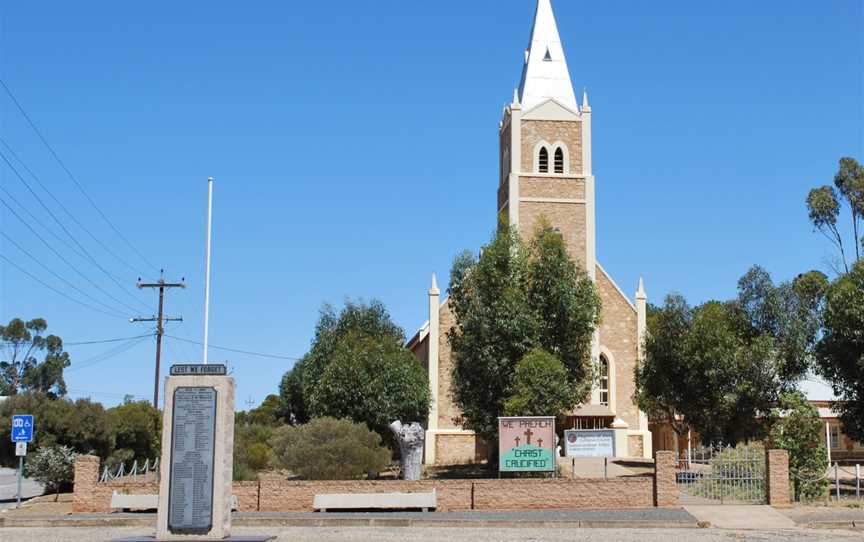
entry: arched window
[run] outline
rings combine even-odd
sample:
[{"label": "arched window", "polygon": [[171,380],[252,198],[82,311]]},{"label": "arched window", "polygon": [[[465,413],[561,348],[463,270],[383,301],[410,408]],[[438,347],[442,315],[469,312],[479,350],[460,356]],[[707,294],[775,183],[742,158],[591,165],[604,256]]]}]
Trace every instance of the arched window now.
[{"label": "arched window", "polygon": [[554,156],[554,173],[564,173],[564,154],[562,149],[563,148],[559,147],[555,149]]},{"label": "arched window", "polygon": [[609,362],[605,355],[601,354],[599,362],[599,376],[598,381],[599,401],[601,405],[609,405]]},{"label": "arched window", "polygon": [[546,147],[542,147],[539,152],[538,167],[538,171],[541,173],[548,173],[549,169],[549,156],[548,151]]}]

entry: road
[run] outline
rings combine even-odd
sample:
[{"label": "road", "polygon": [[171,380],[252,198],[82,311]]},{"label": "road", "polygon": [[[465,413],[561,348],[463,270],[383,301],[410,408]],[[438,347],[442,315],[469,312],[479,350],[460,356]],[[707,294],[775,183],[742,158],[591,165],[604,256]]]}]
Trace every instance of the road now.
[{"label": "road", "polygon": [[[586,542],[598,540],[628,542],[674,542],[679,541],[710,542],[751,541],[768,542],[793,542],[862,541],[861,532],[793,529],[779,531],[775,530],[743,531],[715,529],[585,529],[475,528],[421,527],[417,528],[391,527],[262,527],[258,528],[235,528],[233,534],[242,535],[263,534],[278,535],[278,540],[308,542],[316,541],[331,542],[341,541],[410,542],[428,542],[445,540],[449,542],[500,541],[563,541]],[[137,528],[96,528],[71,527],[67,528],[0,528],[0,539],[18,542],[68,542],[71,538],[77,542],[99,542],[138,535],[152,534],[152,530]]]},{"label": "road", "polygon": [[[17,470],[8,468],[0,468],[0,509],[7,508],[15,506],[15,499],[17,492]],[[43,491],[43,486],[36,481],[25,479],[22,482],[22,495],[25,499],[37,496],[42,495]]]}]

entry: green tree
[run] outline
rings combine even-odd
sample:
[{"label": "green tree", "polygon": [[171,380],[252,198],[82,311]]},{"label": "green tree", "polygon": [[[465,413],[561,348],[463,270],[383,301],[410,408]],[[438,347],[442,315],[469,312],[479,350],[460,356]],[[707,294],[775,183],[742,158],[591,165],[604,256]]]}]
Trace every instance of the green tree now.
[{"label": "green tree", "polygon": [[769,442],[772,448],[788,450],[789,454],[789,468],[795,495],[797,499],[811,500],[825,496],[829,481],[824,477],[827,458],[827,451],[821,437],[824,427],[817,409],[799,392],[785,394],[780,398],[781,409],[775,409],[774,416],[777,420],[770,429]]},{"label": "green tree", "polygon": [[522,358],[515,367],[512,392],[504,405],[504,414],[510,416],[556,416],[563,415],[574,407],[579,398],[576,391],[570,384],[567,369],[557,357],[537,347]]},{"label": "green tree", "polygon": [[411,352],[404,348],[405,337],[403,330],[393,323],[384,305],[378,300],[367,303],[348,301],[338,315],[332,307],[325,305],[318,322],[311,349],[297,365],[283,377],[280,387],[280,400],[285,418],[296,424],[308,419],[326,416],[349,419],[364,423],[389,439],[388,424],[397,419],[408,421],[425,421],[430,399],[427,379],[423,368]]},{"label": "green tree", "polygon": [[247,414],[248,423],[253,424],[269,426],[274,427],[280,425],[284,422],[283,417],[282,405],[278,395],[270,394],[264,400],[258,407],[250,410]]},{"label": "green tree", "polygon": [[[111,435],[105,410],[101,404],[85,399],[79,399],[74,402],[66,398],[53,399],[41,392],[25,392],[10,397],[0,403],[0,424],[6,427],[11,427],[12,414],[33,414],[35,427],[34,440],[30,448],[34,452],[43,446],[66,445],[78,453],[92,453],[106,460],[112,448]],[[14,454],[14,445],[7,439],[0,439],[0,464],[10,466],[17,463]]]},{"label": "green tree", "polygon": [[864,214],[864,168],[853,157],[840,158],[838,170],[834,178],[834,187],[827,185],[812,189],[809,193],[806,200],[809,218],[815,229],[821,233],[838,248],[844,271],[848,272],[849,268],[843,242],[844,236],[837,225],[843,203],[849,206],[851,217],[855,261],[860,260],[862,238],[859,232],[860,221]]},{"label": "green tree", "polygon": [[733,444],[761,436],[765,425],[757,421],[776,404],[782,393],[792,390],[808,368],[808,360],[812,358],[818,331],[818,274],[809,274],[792,282],[775,286],[764,269],[753,267],[739,282],[739,298],[723,303],[714,300],[692,309],[681,296],[668,296],[663,307],[650,311],[645,346],[645,360],[637,366],[635,398],[640,407],[654,417],[670,421],[678,437],[684,435],[689,427],[695,428],[706,444],[717,443]]},{"label": "green tree", "polygon": [[77,455],[74,450],[66,446],[51,446],[41,448],[29,457],[25,467],[26,475],[45,485],[47,489],[55,491],[55,502],[59,501],[59,494],[63,486],[71,483],[74,478],[74,465]]},{"label": "green tree", "polygon": [[823,315],[823,334],[816,350],[817,370],[832,386],[834,393],[840,400],[834,406],[838,411],[846,434],[858,441],[864,441],[864,334],[864,260],[859,260],[848,274],[840,276],[832,282],[827,291]]},{"label": "green tree", "polygon": [[400,344],[387,338],[361,337],[349,335],[337,344],[326,367],[316,382],[310,386],[306,399],[310,412],[316,417],[347,418],[359,423],[365,423],[380,434],[389,436],[388,425],[395,420],[425,422],[430,400],[427,377],[424,370],[414,355]]},{"label": "green tree", "polygon": [[[63,350],[63,344],[60,337],[53,335],[43,336],[48,324],[44,319],[38,318],[26,322],[18,318],[13,318],[7,326],[0,325],[0,395],[13,395],[23,391],[37,391],[56,396],[66,395],[66,387],[62,371],[71,364],[69,354]],[[45,352],[41,363],[37,358],[37,354]]]},{"label": "green tree", "polygon": [[381,445],[381,437],[362,423],[353,423],[349,420],[324,417],[314,419],[307,424],[298,426],[283,426],[275,430],[270,442],[273,449],[273,463],[279,468],[287,469],[294,474],[309,480],[344,480],[361,478],[370,472],[381,472],[390,462],[390,451]]},{"label": "green tree", "polygon": [[451,271],[449,302],[455,315],[456,325],[446,332],[454,355],[454,399],[463,412],[463,424],[489,441],[494,441],[497,431],[497,417],[504,411],[504,400],[511,396],[516,363],[534,348],[541,348],[559,358],[567,370],[567,383],[573,388],[578,400],[582,400],[590,387],[591,374],[589,348],[591,337],[598,322],[600,303],[595,287],[586,274],[567,254],[562,237],[542,220],[527,247],[515,230],[502,221],[490,243],[483,248],[479,260],[466,251],[457,257]]},{"label": "green tree", "polygon": [[160,412],[147,401],[127,401],[120,405],[106,410],[107,422],[113,448],[109,462],[112,466],[124,461],[135,461],[144,462],[148,460],[155,460],[160,454],[161,420]]},{"label": "green tree", "polygon": [[310,418],[304,400],[302,383],[303,381],[303,371],[308,359],[308,355],[296,362],[296,363],[282,378],[279,388],[280,409],[284,420],[291,425],[300,425],[308,422]]}]

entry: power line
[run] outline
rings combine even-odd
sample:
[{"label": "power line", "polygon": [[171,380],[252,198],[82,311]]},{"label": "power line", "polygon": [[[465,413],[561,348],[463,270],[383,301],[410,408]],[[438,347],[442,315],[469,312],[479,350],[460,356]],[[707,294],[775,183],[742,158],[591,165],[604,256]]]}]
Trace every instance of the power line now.
[{"label": "power line", "polygon": [[90,231],[51,191],[12,148],[4,138],[0,136],[0,142],[21,166],[39,185],[78,227],[80,228],[95,242],[118,261],[129,269],[137,273],[141,271],[133,266],[113,251]]},{"label": "power line", "polygon": [[[272,354],[262,353],[214,345],[209,343],[208,347],[219,350],[227,351],[268,358],[298,361],[302,358]],[[199,345],[203,345],[203,343],[189,339],[181,338],[176,336],[165,334],[166,337],[181,341]]]},{"label": "power line", "polygon": [[5,239],[11,243],[45,270],[51,274],[56,278],[85,297],[113,312],[118,317],[124,317],[122,313],[118,312],[112,307],[95,298],[60,275],[39,260],[8,235],[4,232],[0,232]]},{"label": "power line", "polygon": [[52,210],[48,207],[13,165],[2,151],[0,151],[0,157],[13,172],[18,179],[22,182],[31,194],[48,214],[85,255],[87,259],[107,276],[125,293],[137,302],[148,308],[147,305],[126,290],[118,279],[100,264],[55,215]]},{"label": "power line", "polygon": [[46,139],[2,78],[0,78],[0,83],[19,111],[36,134],[57,162],[73,182],[78,189],[102,218],[111,228],[124,242],[128,246],[153,270],[157,267],[150,262],[119,230],[108,218],[95,202],[61,159]]},{"label": "power line", "polygon": [[13,215],[27,227],[42,243],[73,270],[98,290],[108,297],[132,311],[139,310],[115,297],[85,275],[79,270],[52,246],[31,226],[4,200],[0,197],[0,204],[2,204],[13,213]]},{"label": "power line", "polygon": [[117,317],[116,315],[103,310],[76,299],[61,291],[51,286],[30,273],[7,257],[3,254],[0,254],[0,258],[1,258],[24,274],[28,276],[35,281],[39,283],[43,286],[68,299],[73,302],[83,306],[91,310],[113,317]]},{"label": "power line", "polygon": [[86,359],[73,365],[64,371],[67,373],[73,372],[90,367],[102,362],[110,359],[131,349],[152,335],[147,334],[113,347],[106,351],[95,356]]},{"label": "power line", "polygon": [[96,340],[85,341],[67,342],[65,341],[63,342],[64,346],[73,346],[86,345],[101,344],[125,341],[130,340],[143,338],[152,336],[152,333],[143,334],[135,336],[119,338]]}]

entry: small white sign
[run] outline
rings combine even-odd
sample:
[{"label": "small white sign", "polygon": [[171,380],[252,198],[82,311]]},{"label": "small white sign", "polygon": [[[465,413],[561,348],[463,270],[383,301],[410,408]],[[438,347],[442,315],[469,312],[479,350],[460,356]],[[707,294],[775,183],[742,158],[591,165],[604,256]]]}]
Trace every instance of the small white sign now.
[{"label": "small white sign", "polygon": [[565,435],[566,457],[615,457],[614,440],[614,430],[610,429],[604,429],[602,430],[566,430]]},{"label": "small white sign", "polygon": [[29,444],[25,441],[18,441],[20,442],[16,442],[16,457],[26,456],[27,452],[27,444]]}]

